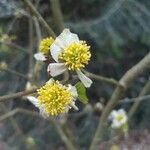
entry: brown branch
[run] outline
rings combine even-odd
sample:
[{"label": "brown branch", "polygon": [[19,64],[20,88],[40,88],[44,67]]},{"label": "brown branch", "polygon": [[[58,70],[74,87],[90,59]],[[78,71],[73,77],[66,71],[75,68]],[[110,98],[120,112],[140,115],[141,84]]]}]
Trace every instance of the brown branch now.
[{"label": "brown branch", "polygon": [[150,99],[150,95],[144,95],[142,96],[141,96],[133,98],[128,98],[122,99],[122,100],[118,102],[118,104],[127,103],[131,103],[136,102],[134,103],[139,102],[149,99]]},{"label": "brown branch", "polygon": [[83,71],[86,75],[87,76],[96,80],[103,81],[101,82],[106,82],[117,86],[120,85],[118,86],[122,86],[119,82],[114,79],[105,77],[103,76],[97,75],[89,72],[83,69]]},{"label": "brown branch", "polygon": [[[12,125],[18,134],[20,134],[23,138],[23,133],[18,124],[16,120],[11,116],[10,115],[10,120],[12,124]],[[3,109],[3,110],[5,113],[6,114],[9,112],[8,108],[4,105],[6,104],[1,103],[1,105]],[[1,117],[1,116],[0,115],[0,117]]]},{"label": "brown branch", "polygon": [[58,0],[50,0],[51,4],[51,8],[53,13],[53,16],[55,24],[57,27],[60,33],[64,28],[64,25],[62,11],[61,10],[60,1]]},{"label": "brown branch", "polygon": [[[53,124],[56,129],[56,130],[60,136],[62,140],[66,145],[68,149],[69,150],[76,150],[76,149],[69,139],[68,138],[62,129],[62,128],[55,119],[49,118],[51,119],[47,118],[46,120],[50,120],[52,124]],[[2,121],[8,118],[13,116],[14,115],[18,113],[24,113],[28,115],[30,115],[36,117],[41,117],[42,119],[42,116],[38,115],[40,114],[34,111],[27,110],[22,108],[17,108],[1,116],[0,117],[0,121]]]},{"label": "brown branch", "polygon": [[[18,108],[14,109],[5,114],[0,116],[0,122],[10,117],[15,115],[16,114],[20,112],[20,113],[24,113],[28,115],[30,115],[36,117],[40,117],[39,113],[35,112],[36,111],[32,111],[22,108]],[[42,116],[41,115],[41,117],[42,117]]]},{"label": "brown branch", "polygon": [[32,3],[28,0],[24,0],[24,2],[26,5],[31,11],[36,18],[37,16],[37,18],[39,21],[43,26],[48,33],[55,38],[56,36],[53,30],[52,29],[43,18],[41,15],[36,9]]},{"label": "brown branch", "polygon": [[8,95],[2,96],[0,96],[0,102],[4,102],[4,101],[13,99],[24,96],[35,93],[37,90],[37,88],[36,88],[29,90],[16,93]]},{"label": "brown branch", "polygon": [[25,75],[21,73],[11,69],[7,67],[5,68],[0,68],[1,71],[3,71],[16,75],[25,79],[28,80],[28,77]]},{"label": "brown branch", "polygon": [[20,50],[25,53],[28,54],[29,54],[27,50],[24,48],[14,43],[10,42],[5,42],[7,41],[3,42],[5,41],[0,41],[1,44],[4,44],[10,47],[14,48],[14,50]]},{"label": "brown branch", "polygon": [[69,150],[76,150],[75,146],[74,146],[70,140],[69,138],[68,140],[68,138],[64,132],[61,127],[58,123],[58,122],[55,121],[57,120],[53,120],[54,127],[55,127],[61,138],[66,145],[68,149]]},{"label": "brown branch", "polygon": [[33,34],[33,19],[32,21],[31,17],[28,19],[29,23],[29,32],[28,30],[29,34],[28,32],[29,36],[28,34],[29,38],[28,37],[29,41],[29,49],[28,47],[29,51],[29,63],[28,78],[31,79],[32,78],[33,66],[33,52],[34,48],[33,44],[34,46],[33,36],[34,32]]},{"label": "brown branch", "polygon": [[99,123],[97,128],[92,142],[90,148],[90,150],[95,150],[97,146],[98,142],[100,142],[102,137],[102,134],[106,124],[109,113],[111,112],[118,102],[123,96],[125,92],[130,86],[138,76],[145,72],[146,70],[150,69],[150,53],[142,59],[139,63],[134,66],[129,70],[124,75],[119,82],[124,88],[117,86],[115,90],[112,95],[112,96],[107,104],[104,109],[100,118]]},{"label": "brown branch", "polygon": [[35,28],[37,39],[37,44],[38,46],[42,38],[41,31],[40,27],[39,22],[36,17],[33,17]]},{"label": "brown branch", "polygon": [[130,109],[128,113],[128,115],[129,121],[131,119],[133,115],[136,111],[140,103],[141,102],[140,97],[146,97],[144,96],[150,93],[150,81],[148,81],[148,82],[144,87],[140,93],[138,99],[137,97],[137,101],[136,99],[135,102],[131,108]]}]

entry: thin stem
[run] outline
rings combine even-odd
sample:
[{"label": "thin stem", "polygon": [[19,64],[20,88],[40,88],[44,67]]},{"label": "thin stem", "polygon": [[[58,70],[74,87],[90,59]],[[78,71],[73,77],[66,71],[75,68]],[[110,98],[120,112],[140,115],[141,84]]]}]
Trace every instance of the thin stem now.
[{"label": "thin stem", "polygon": [[[36,61],[34,65],[33,70],[32,78],[34,83],[36,84],[36,83],[39,79],[38,80],[40,72],[40,71],[42,67],[42,66],[41,62],[37,61]],[[40,42],[42,38],[41,31],[40,27],[39,22],[36,17],[32,18],[34,19],[34,23],[36,34],[37,40],[37,44],[38,42],[36,49],[39,49],[39,47],[38,47]]]},{"label": "thin stem", "polygon": [[35,88],[30,90],[24,91],[23,91],[16,93],[8,95],[2,96],[0,96],[0,102],[4,102],[4,101],[13,99],[24,96],[35,93],[37,90],[37,88]]},{"label": "thin stem", "polygon": [[[66,145],[68,149],[69,150],[76,150],[76,149],[68,138],[65,134],[61,127],[56,120],[52,119],[53,118],[49,119],[48,118],[45,120],[50,120],[52,124],[53,124],[56,129],[56,130],[60,136],[63,141]],[[39,115],[39,113],[32,111],[21,108],[17,108],[1,116],[0,117],[0,122],[10,117],[11,117],[16,114],[20,112],[20,113],[24,113],[28,115],[30,115],[36,117],[41,117],[41,118],[43,117]]]},{"label": "thin stem", "polygon": [[32,77],[33,67],[33,47],[34,49],[33,42],[33,21],[30,16],[29,21],[29,32],[28,30],[29,34],[29,66],[28,77],[31,78]]},{"label": "thin stem", "polygon": [[[21,108],[16,108],[18,109],[15,109],[6,113],[5,114],[0,116],[0,121],[2,121],[6,119],[10,119],[10,120],[12,124],[19,134],[20,135],[21,135],[23,142],[24,143],[26,143],[28,136],[27,138],[21,129],[13,116],[19,112],[24,112],[28,114],[31,114],[31,111],[26,110]],[[35,145],[28,143],[28,145],[25,145],[26,149],[30,149],[35,150],[35,148],[36,150]],[[6,109],[8,108],[4,107],[5,108],[5,112],[8,110]],[[32,113],[33,115],[33,112]]]},{"label": "thin stem", "polygon": [[[13,126],[17,133],[21,135],[22,137],[23,135],[23,133],[15,119],[11,116],[10,115],[10,120]],[[6,104],[1,104],[2,107],[5,113],[6,114],[7,114],[9,110],[8,109],[5,105]]]},{"label": "thin stem", "polygon": [[35,26],[36,36],[37,36],[37,40],[38,46],[42,38],[41,31],[40,27],[39,22],[36,17],[33,17],[34,22]]},{"label": "thin stem", "polygon": [[126,98],[121,100],[121,101],[118,102],[118,104],[127,103],[133,103],[134,101],[134,103],[143,101],[149,99],[150,99],[150,95],[143,95],[145,96],[140,96],[133,98],[129,99],[131,98]]},{"label": "thin stem", "polygon": [[68,149],[69,150],[76,150],[75,146],[73,144],[70,140],[69,138],[68,140],[68,138],[64,132],[61,127],[56,120],[53,119],[52,121],[54,125],[54,126],[59,134],[61,138],[66,145]]},{"label": "thin stem", "polygon": [[36,9],[32,3],[28,0],[24,0],[24,2],[29,9],[30,9],[34,16],[36,16],[39,21],[43,26],[48,33],[55,38],[56,36],[53,30],[52,29],[47,23],[44,19]]},{"label": "thin stem", "polygon": [[0,68],[0,70],[13,74],[23,78],[27,80],[28,80],[28,77],[25,75],[21,73],[16,71],[9,68]]},{"label": "thin stem", "polygon": [[51,4],[51,8],[53,13],[53,16],[55,24],[57,27],[60,33],[64,28],[64,24],[63,17],[61,9],[60,2],[59,0],[50,0]]},{"label": "thin stem", "polygon": [[106,82],[117,86],[120,85],[118,86],[122,86],[119,82],[114,79],[105,77],[103,76],[97,75],[89,72],[83,69],[83,71],[87,76],[96,80],[103,81],[101,82]]},{"label": "thin stem", "polygon": [[141,102],[140,97],[143,97],[141,96],[146,97],[144,96],[150,93],[150,81],[148,81],[148,82],[144,87],[140,93],[139,96],[133,105],[130,109],[128,113],[128,115],[129,121],[131,119],[133,115],[136,111],[137,110],[140,103]]},{"label": "thin stem", "polygon": [[24,113],[28,115],[30,115],[36,117],[40,117],[40,116],[37,112],[28,110],[26,109],[21,108],[18,108],[14,109],[5,114],[0,116],[0,122],[10,117],[15,115],[16,114],[20,112],[20,113]]},{"label": "thin stem", "polygon": [[100,142],[101,141],[104,129],[106,126],[106,124],[108,116],[113,109],[117,104],[118,102],[123,96],[125,92],[130,86],[138,76],[145,72],[145,71],[150,69],[150,53],[142,59],[139,63],[134,66],[129,70],[124,75],[119,82],[124,88],[117,86],[115,90],[112,95],[112,96],[105,107],[99,120],[98,126],[96,130],[95,135],[91,144],[90,149],[91,150],[95,150],[97,146],[98,142]]},{"label": "thin stem", "polygon": [[1,44],[4,44],[10,47],[14,48],[14,50],[20,50],[25,53],[28,54],[29,54],[27,50],[24,48],[14,43],[10,42],[5,42],[7,41],[4,42],[0,41]]}]

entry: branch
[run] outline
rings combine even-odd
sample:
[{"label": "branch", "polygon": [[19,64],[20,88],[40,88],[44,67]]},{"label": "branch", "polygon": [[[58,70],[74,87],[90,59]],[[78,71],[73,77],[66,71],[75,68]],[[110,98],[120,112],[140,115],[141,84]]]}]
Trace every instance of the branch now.
[{"label": "branch", "polygon": [[2,96],[0,96],[0,102],[7,101],[5,100],[10,100],[16,98],[24,96],[35,93],[37,90],[37,88],[35,88],[30,90],[29,90],[16,93],[8,95]]},{"label": "branch", "polygon": [[55,38],[56,36],[53,30],[52,29],[47,23],[44,19],[36,9],[32,3],[28,0],[24,0],[24,2],[29,9],[30,9],[34,16],[36,16],[39,21],[43,26],[48,33]]},{"label": "branch", "polygon": [[140,97],[146,97],[144,96],[150,93],[150,81],[148,81],[148,82],[144,87],[140,93],[139,96],[133,105],[130,109],[128,113],[128,115],[129,121],[131,119],[133,115],[136,111],[140,103],[141,102]]},{"label": "branch", "polygon": [[129,70],[124,75],[119,82],[124,88],[117,86],[115,90],[112,95],[112,96],[109,101],[105,107],[99,120],[99,123],[95,133],[95,135],[91,144],[90,149],[91,150],[95,150],[97,146],[98,142],[100,142],[102,137],[102,134],[106,124],[109,113],[111,112],[118,102],[123,96],[125,92],[130,86],[138,76],[145,72],[146,70],[150,69],[150,53],[142,59],[139,63],[134,66]]},{"label": "branch", "polygon": [[62,11],[61,10],[60,1],[58,0],[50,0],[51,4],[51,7],[53,14],[55,24],[58,28],[60,33],[64,28],[64,25]]},{"label": "branch", "polygon": [[[56,120],[51,118],[52,119],[48,119],[48,118],[45,120],[50,120],[53,124],[56,129],[56,130],[60,136],[62,140],[66,145],[68,149],[69,150],[76,150],[75,148],[64,132],[61,127]],[[14,115],[18,113],[24,113],[28,115],[30,115],[36,117],[41,117],[42,119],[42,116],[38,115],[40,114],[34,111],[27,110],[22,108],[17,108],[1,116],[0,117],[0,122],[8,118],[13,116]]]},{"label": "branch", "polygon": [[122,86],[119,82],[114,79],[105,77],[91,73],[83,69],[83,71],[86,75],[87,76],[96,80],[97,80],[109,83],[114,85],[121,86]]},{"label": "branch", "polygon": [[61,138],[66,145],[68,149],[69,150],[76,150],[75,146],[74,146],[70,140],[69,138],[68,140],[68,138],[64,132],[61,127],[58,123],[58,122],[55,121],[57,120],[53,120],[53,123],[55,127]]},{"label": "branch", "polygon": [[136,102],[134,103],[139,102],[149,99],[150,99],[150,95],[144,95],[142,96],[141,96],[133,98],[129,99],[131,98],[126,98],[121,100],[121,102],[120,100],[118,104],[129,103],[131,103]]},{"label": "branch", "polygon": [[[10,116],[10,120],[12,124],[12,125],[18,134],[20,134],[23,138],[23,133],[18,124],[16,120],[14,120],[16,119],[12,117],[14,116]],[[4,105],[6,104],[1,104],[2,107],[4,112],[6,113],[4,114],[7,114],[9,110],[7,109],[9,108]],[[0,118],[1,118],[1,117],[0,116]]]},{"label": "branch", "polygon": [[28,19],[29,23],[29,32],[28,30],[29,34],[28,32],[29,36],[28,34],[29,38],[29,49],[28,47],[29,51],[29,63],[28,78],[31,79],[32,78],[33,66],[33,52],[34,48],[33,43],[34,45],[33,34],[34,34],[33,31],[33,21],[31,17]]},{"label": "branch", "polygon": [[41,31],[40,27],[39,22],[36,17],[33,18],[34,22],[35,28],[37,38],[37,42],[38,44],[37,44],[38,46],[40,42],[42,38]]},{"label": "branch", "polygon": [[14,50],[20,50],[25,53],[28,54],[29,54],[27,50],[26,52],[26,49],[14,43],[10,42],[5,42],[7,41],[3,42],[5,41],[0,41],[1,44],[4,44],[10,47],[14,48]]},{"label": "branch", "polygon": [[21,73],[6,67],[7,68],[0,68],[0,71],[4,71],[10,73],[11,73],[18,76],[23,78],[27,80],[28,80],[28,77],[25,75]]}]

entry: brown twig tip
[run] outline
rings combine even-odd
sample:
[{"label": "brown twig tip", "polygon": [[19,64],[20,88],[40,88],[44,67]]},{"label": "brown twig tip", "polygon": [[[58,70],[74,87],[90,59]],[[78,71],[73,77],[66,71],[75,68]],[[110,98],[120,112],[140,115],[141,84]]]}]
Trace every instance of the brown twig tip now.
[{"label": "brown twig tip", "polygon": [[0,102],[4,102],[4,101],[13,99],[24,96],[35,93],[37,90],[37,88],[35,88],[30,90],[24,91],[23,91],[16,93],[8,95],[2,96],[0,96]]},{"label": "brown twig tip", "polygon": [[83,70],[83,71],[87,76],[96,80],[103,81],[101,82],[106,82],[114,85],[124,87],[123,85],[118,82],[118,81],[112,78],[105,77],[100,75],[97,75],[93,73],[89,72],[84,69]]},{"label": "brown twig tip", "polygon": [[47,23],[44,19],[36,9],[32,3],[28,0],[23,0],[26,6],[30,9],[32,13],[39,21],[43,26],[48,33],[55,38],[56,36],[53,30],[52,29]]}]

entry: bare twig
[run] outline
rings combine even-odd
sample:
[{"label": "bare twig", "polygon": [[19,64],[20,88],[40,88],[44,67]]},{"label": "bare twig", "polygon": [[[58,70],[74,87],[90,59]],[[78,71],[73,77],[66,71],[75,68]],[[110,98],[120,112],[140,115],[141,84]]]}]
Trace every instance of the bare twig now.
[{"label": "bare twig", "polygon": [[[68,149],[69,150],[76,150],[72,143],[71,142],[68,138],[63,131],[61,127],[56,120],[51,118],[52,119],[48,119],[48,118],[45,120],[50,120],[53,124],[56,129],[56,130],[60,136],[63,141],[66,145]],[[22,108],[17,108],[1,116],[0,117],[0,121],[2,121],[8,118],[13,116],[14,115],[18,113],[24,113],[28,115],[30,115],[36,117],[41,117],[42,119],[42,116],[38,115],[40,114],[34,111],[27,110]]]},{"label": "bare twig", "polygon": [[29,67],[28,76],[30,80],[32,75],[33,69],[33,47],[34,49],[33,44],[33,21],[30,16],[29,21]]},{"label": "bare twig", "polygon": [[89,72],[85,70],[82,71],[86,73],[85,74],[89,77],[94,79],[97,80],[109,83],[115,85],[123,86],[119,83],[119,82],[114,79],[105,77],[103,76],[97,75]]},{"label": "bare twig", "polygon": [[14,43],[10,42],[5,42],[7,41],[4,42],[0,41],[1,44],[4,44],[10,47],[14,48],[14,50],[20,50],[25,53],[28,54],[29,54],[27,50],[24,48]]},{"label": "bare twig", "polygon": [[129,70],[124,75],[119,82],[124,88],[117,86],[115,90],[112,95],[112,96],[107,104],[104,109],[100,118],[98,126],[96,130],[95,135],[91,144],[90,149],[91,150],[95,150],[97,146],[98,142],[100,142],[101,138],[102,138],[102,134],[106,124],[107,120],[109,114],[116,105],[120,99],[121,99],[125,92],[130,86],[138,76],[145,72],[146,70],[150,69],[150,53],[142,59],[139,63],[134,66]]},{"label": "bare twig", "polygon": [[128,115],[129,121],[131,119],[133,115],[136,111],[141,101],[140,99],[141,97],[145,97],[149,95],[146,95],[150,93],[150,81],[148,81],[148,82],[144,87],[140,93],[138,98],[137,96],[137,99],[136,99],[134,104],[133,105],[130,109],[128,113]]},{"label": "bare twig", "polygon": [[5,113],[5,114],[0,116],[0,121],[2,121],[20,112],[20,113],[24,113],[28,115],[35,116],[33,117],[37,116],[35,117],[40,117],[39,113],[35,112],[36,111],[32,111],[25,109],[21,108],[18,108],[14,109],[8,112],[9,113]]},{"label": "bare twig", "polygon": [[[11,116],[10,115],[10,120],[13,126],[17,133],[23,136],[23,133],[15,119]],[[5,112],[6,115],[9,111],[7,107],[6,108],[5,104],[1,104],[2,107],[4,112]]]},{"label": "bare twig", "polygon": [[35,88],[30,90],[29,90],[16,93],[8,95],[2,96],[0,96],[0,102],[5,102],[3,101],[9,100],[20,97],[24,96],[35,93],[37,90],[37,88]]},{"label": "bare twig", "polygon": [[118,104],[127,103],[131,103],[136,102],[134,103],[138,102],[138,103],[142,101],[150,99],[150,95],[143,95],[145,96],[141,96],[133,98],[128,98],[122,99],[122,100],[118,102]]},{"label": "bare twig", "polygon": [[38,21],[36,17],[33,17],[34,22],[35,26],[35,29],[37,37],[37,42],[39,46],[39,42],[40,42],[42,38],[40,26]]},{"label": "bare twig", "polygon": [[7,67],[5,68],[0,68],[0,71],[3,71],[16,75],[25,79],[28,80],[28,77],[25,75],[21,73],[11,69]]},{"label": "bare twig", "polygon": [[60,33],[64,28],[63,16],[62,13],[60,4],[59,0],[50,0],[51,4],[51,8],[52,10],[55,23],[55,24],[59,30]]},{"label": "bare twig", "polygon": [[76,150],[75,146],[74,146],[70,140],[69,138],[68,140],[68,138],[58,123],[58,121],[57,123],[54,119],[53,122],[53,123],[57,131],[61,137],[61,138],[66,145],[68,149],[69,150]]},{"label": "bare twig", "polygon": [[43,26],[48,33],[55,38],[55,34],[53,30],[51,28],[47,23],[36,9],[32,3],[28,0],[24,0],[24,2],[29,9],[30,9],[34,16],[36,16],[39,21]]}]

